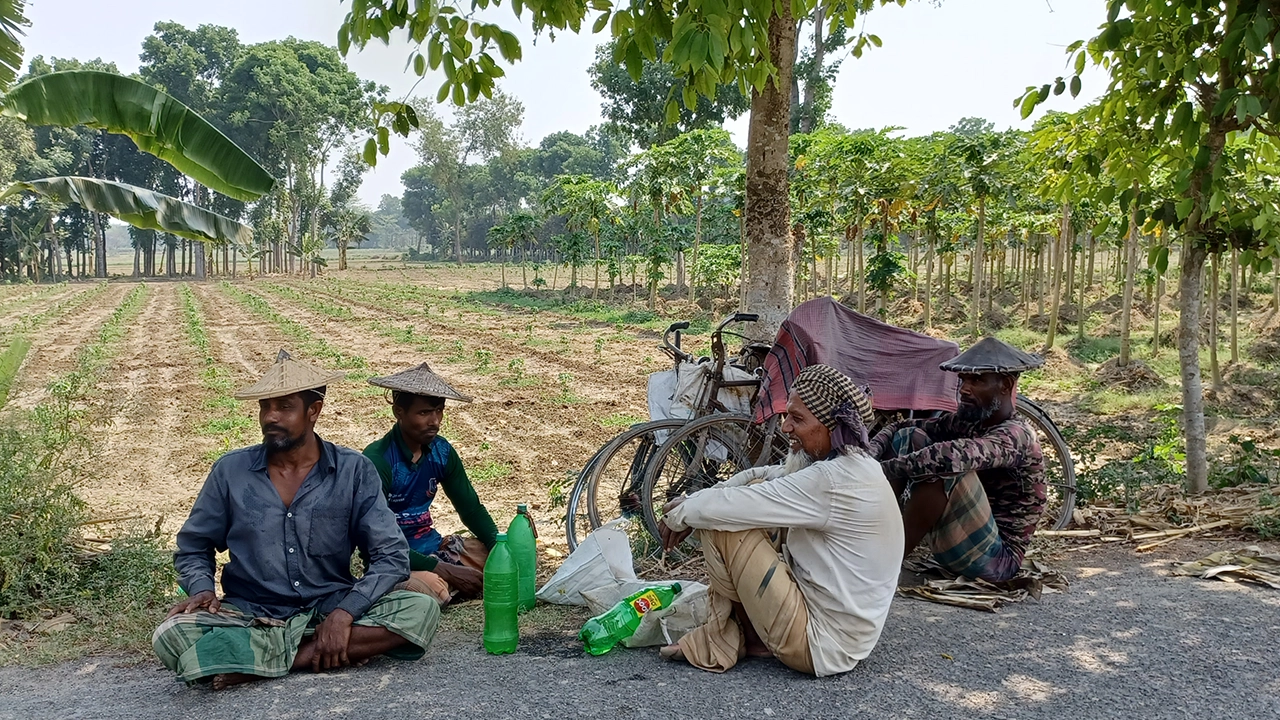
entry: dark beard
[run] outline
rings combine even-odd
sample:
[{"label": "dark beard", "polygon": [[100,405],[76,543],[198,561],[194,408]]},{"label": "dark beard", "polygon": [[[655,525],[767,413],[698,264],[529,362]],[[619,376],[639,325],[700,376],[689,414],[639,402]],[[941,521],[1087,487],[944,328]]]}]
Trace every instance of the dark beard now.
[{"label": "dark beard", "polygon": [[986,407],[961,403],[956,411],[956,415],[961,421],[969,423],[981,423],[987,421],[995,414],[1000,411],[1003,405],[1003,400],[999,397],[995,397]]},{"label": "dark beard", "polygon": [[281,453],[290,451],[301,445],[305,439],[305,434],[294,437],[276,435],[268,437],[264,432],[263,439],[263,443],[268,453]]}]

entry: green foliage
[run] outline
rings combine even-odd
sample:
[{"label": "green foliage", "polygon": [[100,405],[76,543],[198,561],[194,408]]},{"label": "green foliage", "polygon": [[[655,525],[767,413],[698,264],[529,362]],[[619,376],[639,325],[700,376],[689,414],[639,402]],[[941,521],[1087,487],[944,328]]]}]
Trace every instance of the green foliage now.
[{"label": "green foliage", "polygon": [[30,340],[24,336],[17,336],[11,340],[9,344],[0,355],[0,407],[3,407],[6,401],[14,379],[30,347]]},{"label": "green foliage", "polygon": [[1243,484],[1280,482],[1280,449],[1271,449],[1262,447],[1252,438],[1231,433],[1228,439],[1228,456],[1211,470],[1210,482],[1213,487],[1235,487]]},{"label": "green foliage", "polygon": [[740,243],[729,245],[702,245],[692,273],[696,285],[720,287],[726,296],[730,288],[738,282],[741,270],[742,252]]},{"label": "green foliage", "polygon": [[9,91],[3,98],[3,112],[21,119],[34,126],[56,125],[62,127],[84,126],[127,135],[143,151],[156,156],[203,185],[238,200],[254,201],[273,190],[275,178],[205,119],[168,94],[141,81],[116,74],[89,70],[78,70],[46,74],[30,79]]},{"label": "green foliage", "polygon": [[197,241],[214,240],[244,245],[252,235],[250,228],[236,221],[179,199],[127,184],[82,177],[52,177],[36,180],[16,182],[0,193],[0,201],[22,192],[32,192],[60,203],[75,203],[91,211],[107,214],[141,229],[161,231]]},{"label": "green foliage", "polygon": [[[659,11],[642,11],[606,1],[590,5],[562,0],[536,0],[511,6],[520,20],[527,9],[534,33],[580,32],[593,16],[592,33],[608,29],[614,40],[612,62],[625,66],[633,80],[642,80],[645,61],[662,61],[684,85],[678,99],[668,90],[664,119],[671,124],[680,120],[680,105],[696,108],[698,97],[715,98],[721,86],[735,86],[744,97],[752,89],[760,91],[778,72],[768,53],[768,28],[775,11],[772,5],[678,2]],[[499,62],[515,63],[523,54],[517,35],[498,25],[471,18],[468,10],[447,6],[371,0],[354,5],[338,30],[338,49],[344,54],[375,39],[387,42],[394,35],[405,35],[416,48],[410,60],[416,75],[425,76],[426,70],[442,70],[445,78],[436,95],[437,103],[450,98],[458,107],[494,95],[496,80],[506,74]],[[881,4],[905,4],[905,0],[859,0],[837,3],[826,0],[805,0],[790,8],[796,17],[805,17],[820,5],[826,10],[830,35],[840,25],[854,28],[857,15]],[[413,109],[387,103],[378,122],[405,136],[420,121]],[[841,35],[856,58],[868,47],[881,45],[877,36],[861,33],[850,37]]]},{"label": "green foliage", "polygon": [[0,617],[31,617],[43,610],[73,610],[84,612],[83,621],[97,622],[95,612],[114,607],[116,612],[139,606],[156,607],[171,595],[174,585],[168,553],[159,544],[154,533],[127,532],[114,539],[110,552],[86,554],[79,528],[90,519],[90,508],[75,494],[75,482],[87,469],[82,463],[93,455],[86,403],[125,332],[141,308],[147,290],[141,284],[132,289],[99,328],[97,335],[78,352],[75,368],[50,383],[50,399],[28,412],[5,415],[0,424]]}]

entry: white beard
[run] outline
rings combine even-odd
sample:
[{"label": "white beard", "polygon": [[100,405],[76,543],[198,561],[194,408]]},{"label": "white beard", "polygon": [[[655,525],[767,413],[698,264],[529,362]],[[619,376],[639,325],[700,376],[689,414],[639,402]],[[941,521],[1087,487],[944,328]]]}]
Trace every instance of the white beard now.
[{"label": "white beard", "polygon": [[814,458],[802,449],[797,451],[789,451],[783,466],[786,475],[790,475],[806,468],[814,463]]}]

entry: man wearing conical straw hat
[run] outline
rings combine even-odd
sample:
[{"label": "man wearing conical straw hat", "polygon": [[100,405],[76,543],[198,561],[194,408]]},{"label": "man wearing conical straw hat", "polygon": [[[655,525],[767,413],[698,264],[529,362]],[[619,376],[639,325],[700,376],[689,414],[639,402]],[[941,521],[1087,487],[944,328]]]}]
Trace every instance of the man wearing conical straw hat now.
[{"label": "man wearing conical straw hat", "polygon": [[1034,430],[1015,411],[1019,374],[1042,367],[1044,360],[988,336],[939,368],[959,375],[959,410],[933,418],[900,421],[881,430],[871,442],[872,453],[881,460],[884,473],[900,499],[903,512],[905,552],[910,553],[920,541],[926,541],[937,563],[958,575],[998,582],[1011,579],[1019,572],[1028,546],[1046,504],[1046,475],[1042,450]]},{"label": "man wearing conical straw hat", "polygon": [[[497,536],[497,528],[489,512],[480,501],[457,452],[440,433],[446,401],[470,402],[472,398],[456,390],[425,363],[387,376],[370,378],[368,383],[387,390],[396,422],[384,437],[369,445],[363,452],[377,467],[389,504],[410,546],[409,558],[412,581],[427,586],[444,604],[453,599],[478,597],[482,593],[484,564]],[[455,534],[444,536],[435,528],[431,510],[438,491],[442,489],[473,538]]]},{"label": "man wearing conical straw hat", "polygon": [[[188,683],[211,678],[214,689],[307,668],[317,672],[361,663],[381,653],[409,660],[423,656],[439,621],[439,603],[428,595],[395,588],[408,578],[408,548],[384,499],[376,468],[359,453],[323,440],[314,432],[329,384],[343,377],[293,359],[283,350],[260,381],[235,393],[237,398],[258,401],[263,443],[227,453],[215,463],[176,539],[175,567],[187,599],[175,606],[153,635],[153,645],[162,662]],[[215,552],[231,553],[220,578],[225,595],[220,600],[215,592]],[[356,549],[367,559],[367,571],[357,580],[349,570]]]}]

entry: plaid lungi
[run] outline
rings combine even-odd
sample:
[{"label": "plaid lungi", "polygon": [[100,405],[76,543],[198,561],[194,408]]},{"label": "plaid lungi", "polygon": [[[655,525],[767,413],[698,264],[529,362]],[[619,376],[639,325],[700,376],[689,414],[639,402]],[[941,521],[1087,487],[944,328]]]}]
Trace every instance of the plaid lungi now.
[{"label": "plaid lungi", "polygon": [[[161,662],[188,683],[217,674],[241,673],[270,678],[288,675],[302,640],[311,636],[324,617],[314,610],[303,611],[285,620],[251,617],[231,604],[223,603],[218,613],[199,612],[178,614],[165,620],[153,634],[153,646]],[[382,627],[406,639],[410,643],[386,654],[397,659],[416,660],[425,654],[439,623],[440,607],[434,598],[416,592],[392,591],[381,598],[353,624],[357,626]]]},{"label": "plaid lungi", "polygon": [[[937,478],[915,478],[908,483],[904,492],[904,500],[910,496],[911,489],[920,482],[941,480],[949,502],[942,515],[925,538],[937,562],[947,569],[961,576],[996,581],[1008,580],[1018,572],[1022,564],[1023,554],[1005,544],[998,531],[985,490],[977,473],[972,471],[960,476],[955,475]],[[903,428],[894,435],[892,443],[895,454],[902,455],[918,450],[929,443],[927,435],[918,428]]]}]

